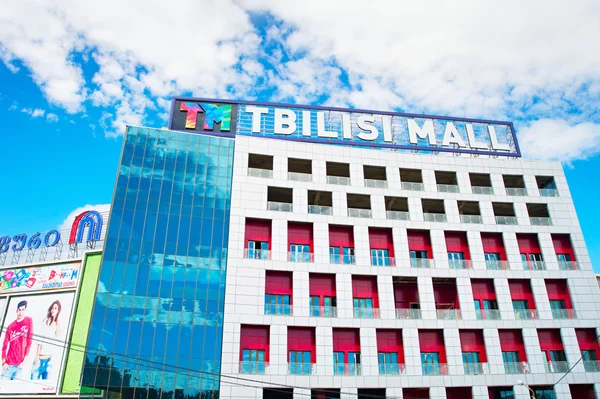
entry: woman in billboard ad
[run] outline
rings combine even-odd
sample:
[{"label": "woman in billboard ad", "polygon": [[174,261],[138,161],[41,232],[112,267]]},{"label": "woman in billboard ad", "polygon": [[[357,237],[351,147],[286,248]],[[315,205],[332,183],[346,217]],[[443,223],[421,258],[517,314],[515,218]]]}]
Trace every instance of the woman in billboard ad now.
[{"label": "woman in billboard ad", "polygon": [[40,339],[40,343],[37,344],[36,353],[34,360],[31,376],[31,380],[47,380],[51,369],[56,361],[60,361],[60,359],[56,359],[61,353],[61,348],[56,344],[60,344],[61,330],[59,317],[60,317],[62,306],[60,300],[54,300],[49,307],[46,316],[40,325],[41,328],[37,335]]}]

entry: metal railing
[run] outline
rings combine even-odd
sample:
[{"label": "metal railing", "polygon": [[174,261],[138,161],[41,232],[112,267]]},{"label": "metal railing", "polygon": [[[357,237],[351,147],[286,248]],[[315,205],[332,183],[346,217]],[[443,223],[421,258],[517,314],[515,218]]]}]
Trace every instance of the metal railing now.
[{"label": "metal railing", "polygon": [[271,259],[271,252],[270,250],[266,250],[252,249],[245,248],[244,251],[244,258],[251,259],[256,259],[267,260]]},{"label": "metal railing", "polygon": [[510,196],[527,196],[527,189],[525,188],[506,188],[506,194]]},{"label": "metal railing", "polygon": [[406,368],[405,364],[381,364],[380,362],[379,367],[379,374],[382,375],[405,375],[406,373]]},{"label": "metal railing", "polygon": [[356,307],[358,308],[354,308],[354,318],[367,319],[379,319],[380,317],[380,309],[378,308],[364,308]]},{"label": "metal railing", "polygon": [[420,309],[400,308],[396,308],[395,311],[397,320],[398,319],[411,319],[416,320],[421,319],[421,311]]},{"label": "metal railing", "polygon": [[295,375],[311,375],[315,372],[316,368],[316,364],[308,363],[288,363],[288,374]]},{"label": "metal railing", "polygon": [[293,262],[307,263],[311,263],[314,262],[314,255],[313,253],[301,252],[288,252],[288,261]]},{"label": "metal railing", "polygon": [[271,170],[255,168],[248,168],[248,176],[258,177],[267,178],[272,178],[273,174],[273,171]]},{"label": "metal railing", "polygon": [[482,219],[481,215],[460,215],[460,219],[461,223],[480,224],[483,222]]},{"label": "metal railing", "polygon": [[422,364],[422,375],[448,375],[448,365],[439,363],[440,364]]},{"label": "metal railing", "polygon": [[505,374],[526,374],[530,373],[530,368],[528,363],[526,362],[505,362],[504,364]]},{"label": "metal railing", "polygon": [[388,186],[387,181],[385,180],[371,179],[364,179],[365,187],[382,188],[387,188]]},{"label": "metal railing", "polygon": [[517,225],[518,223],[516,216],[495,216],[496,222],[496,224],[501,225]]},{"label": "metal railing", "polygon": [[267,203],[267,210],[276,211],[288,212],[292,212],[293,208],[293,204],[291,203],[270,202],[272,201],[268,202]]},{"label": "metal railing", "polygon": [[496,309],[476,309],[476,318],[479,320],[501,320],[501,314],[500,310]]},{"label": "metal railing", "polygon": [[329,215],[333,215],[333,211],[331,206],[310,205],[308,205],[308,213],[310,214]]},{"label": "metal railing", "polygon": [[310,316],[315,317],[336,318],[337,316],[337,308],[332,306],[311,306],[310,309]]},{"label": "metal railing", "polygon": [[558,309],[552,308],[551,310],[553,318],[558,320],[565,319],[573,319],[577,318],[576,313],[574,309]]},{"label": "metal railing", "polygon": [[416,268],[433,268],[434,266],[434,261],[433,259],[419,258],[411,258],[411,267]]},{"label": "metal railing", "polygon": [[526,260],[528,261],[523,260],[522,262],[524,271],[525,270],[546,270],[546,265],[544,261],[534,261]]},{"label": "metal railing", "polygon": [[539,319],[539,314],[537,310],[535,309],[518,309],[514,311],[515,313],[515,319],[520,320],[526,320]]},{"label": "metal railing", "polygon": [[568,362],[566,361],[549,361],[545,363],[545,371],[548,373],[566,373],[569,369],[570,367]]},{"label": "metal railing", "polygon": [[239,365],[239,374],[265,374],[268,367],[269,363],[264,362],[252,361],[242,361]]},{"label": "metal railing", "polygon": [[438,321],[439,320],[458,320],[462,319],[461,309],[437,309],[436,312]]},{"label": "metal railing", "polygon": [[351,217],[368,218],[372,218],[372,210],[370,209],[349,208],[348,208],[348,216]]},{"label": "metal railing", "polygon": [[483,186],[472,186],[472,193],[476,194],[493,195],[494,193],[493,187]]},{"label": "metal railing", "polygon": [[358,376],[362,374],[361,364],[351,364],[346,363],[342,364],[334,364],[333,367],[334,371],[334,375],[335,375]]},{"label": "metal railing", "polygon": [[449,268],[452,269],[471,269],[472,267],[472,263],[470,260],[450,259],[449,260]]},{"label": "metal railing", "polygon": [[423,183],[413,182],[401,182],[401,185],[402,189],[406,190],[417,191],[424,191],[424,187]]},{"label": "metal railing", "polygon": [[354,255],[345,255],[341,254],[331,255],[330,253],[330,263],[333,264],[356,264],[356,260]]},{"label": "metal railing", "polygon": [[486,262],[486,269],[491,270],[507,270],[509,269],[509,265],[508,261],[500,260],[487,259]]},{"label": "metal railing", "polygon": [[386,215],[387,219],[398,220],[410,220],[410,216],[409,212],[403,211],[386,211]]},{"label": "metal railing", "polygon": [[292,305],[276,304],[265,304],[264,309],[264,314],[267,315],[278,315],[291,316],[293,313],[293,309]]},{"label": "metal railing", "polygon": [[558,197],[559,195],[558,190],[556,189],[539,189],[540,195],[540,196],[547,197]]},{"label": "metal railing", "polygon": [[351,184],[350,177],[336,176],[327,176],[327,183],[331,184],[342,185],[349,185]]},{"label": "metal railing", "polygon": [[490,374],[490,370],[489,365],[488,363],[465,363],[463,364],[464,368],[464,374],[467,375],[477,375]]},{"label": "metal railing", "polygon": [[288,180],[298,181],[305,182],[311,182],[312,180],[312,174],[304,173],[292,172],[288,172]]},{"label": "metal railing", "polygon": [[530,217],[530,223],[531,225],[540,226],[550,226],[552,225],[552,221],[550,217]]},{"label": "metal railing", "polygon": [[574,261],[566,261],[560,260],[558,261],[559,265],[559,269],[562,270],[579,270],[578,262]]},{"label": "metal railing", "polygon": [[396,266],[396,263],[395,258],[391,257],[383,257],[371,256],[371,265],[374,266],[384,266],[382,267]]},{"label": "metal railing", "polygon": [[437,183],[437,188],[438,192],[458,193],[459,191],[459,187],[458,185],[438,184]]},{"label": "metal railing", "polygon": [[596,360],[584,360],[583,362],[585,371],[588,372],[600,372],[600,361]]},{"label": "metal railing", "polygon": [[446,214],[438,213],[423,213],[424,221],[435,222],[446,222],[447,220]]}]

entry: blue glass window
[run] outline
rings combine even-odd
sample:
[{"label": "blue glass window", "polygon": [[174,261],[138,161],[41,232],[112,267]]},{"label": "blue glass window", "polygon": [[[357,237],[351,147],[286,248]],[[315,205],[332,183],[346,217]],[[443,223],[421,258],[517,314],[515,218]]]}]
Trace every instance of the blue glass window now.
[{"label": "blue glass window", "polygon": [[291,315],[290,296],[288,295],[279,295],[265,294],[265,314],[269,315]]},{"label": "blue glass window", "polygon": [[398,362],[398,357],[397,353],[393,352],[389,353],[380,352],[378,353],[379,369],[379,373],[383,375],[388,374],[399,374],[400,370]]},{"label": "blue glass window", "polygon": [[264,374],[266,366],[265,361],[265,351],[261,350],[251,350],[245,349],[242,353],[242,359],[241,372],[244,374]]},{"label": "blue glass window", "polygon": [[422,375],[437,375],[441,374],[439,358],[439,353],[435,352],[430,352],[428,353],[421,353],[422,371]]},{"label": "blue glass window", "polygon": [[373,300],[370,298],[354,298],[353,303],[354,301],[354,317],[359,318],[373,318],[374,314],[373,313]]},{"label": "blue glass window", "polygon": [[311,351],[290,351],[289,356],[290,370],[290,374],[310,375],[312,370],[311,357]]},{"label": "blue glass window", "polygon": [[260,241],[248,241],[248,258],[255,259],[269,259],[269,253],[268,242]]},{"label": "blue glass window", "polygon": [[310,246],[308,245],[290,244],[290,261],[295,262],[311,262]]},{"label": "blue glass window", "polygon": [[371,264],[374,266],[390,266],[391,264],[391,260],[389,256],[389,250],[385,249],[371,249]]}]

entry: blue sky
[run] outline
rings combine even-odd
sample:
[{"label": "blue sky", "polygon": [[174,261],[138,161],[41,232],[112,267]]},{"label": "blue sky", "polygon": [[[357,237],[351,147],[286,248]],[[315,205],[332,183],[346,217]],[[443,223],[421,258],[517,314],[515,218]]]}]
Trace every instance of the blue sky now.
[{"label": "blue sky", "polygon": [[165,127],[170,97],[180,95],[318,104],[514,121],[526,157],[563,161],[592,260],[600,272],[600,220],[595,203],[600,190],[592,177],[600,168],[600,53],[590,51],[600,40],[600,8],[592,1],[563,6],[561,2],[483,4],[479,2],[444,5],[386,3],[386,13],[376,13],[363,1],[346,1],[343,8],[318,1],[295,2],[258,0],[222,1],[184,1],[176,8],[165,7],[161,1],[97,2],[58,0],[50,6],[37,5],[33,14],[27,0],[0,9],[0,136],[2,140],[0,160],[5,189],[0,199],[0,235],[48,230],[61,224],[77,207],[110,203],[125,124]]}]

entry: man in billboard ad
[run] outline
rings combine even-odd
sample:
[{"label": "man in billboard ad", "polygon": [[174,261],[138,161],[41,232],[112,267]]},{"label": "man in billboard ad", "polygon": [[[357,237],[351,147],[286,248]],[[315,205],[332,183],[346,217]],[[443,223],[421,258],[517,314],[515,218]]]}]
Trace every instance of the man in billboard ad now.
[{"label": "man in billboard ad", "polygon": [[[8,302],[6,315],[0,338],[2,345],[2,355],[3,369],[0,379],[0,394],[37,393],[56,393],[59,376],[64,355],[67,348],[66,339],[71,317],[74,296],[74,292],[61,292],[11,297]],[[16,315],[15,319],[10,315]]]}]

